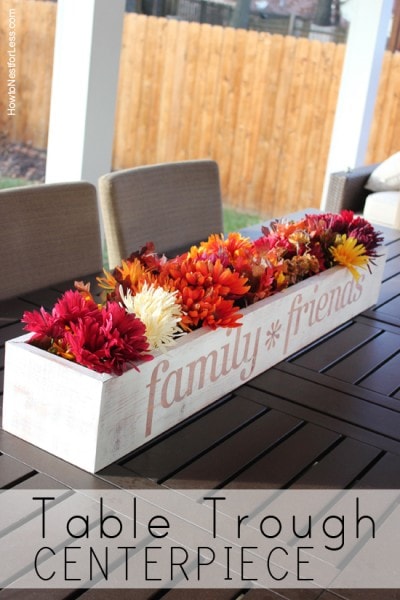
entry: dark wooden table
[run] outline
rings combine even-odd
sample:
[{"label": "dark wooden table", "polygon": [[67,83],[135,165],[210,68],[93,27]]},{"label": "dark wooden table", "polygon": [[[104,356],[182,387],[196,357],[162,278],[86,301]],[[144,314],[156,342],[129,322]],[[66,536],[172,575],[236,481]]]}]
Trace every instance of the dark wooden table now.
[{"label": "dark wooden table", "polygon": [[[378,304],[300,352],[261,374],[231,394],[141,449],[94,475],[85,472],[1,430],[0,435],[0,487],[4,489],[18,488],[127,489],[191,488],[268,489],[330,488],[335,489],[400,489],[400,232],[383,228],[387,250],[387,261]],[[237,590],[75,590],[26,591],[2,589],[0,598],[80,598],[84,600],[117,598],[158,599],[218,599],[271,600],[275,598],[333,600],[337,597],[347,599],[400,599],[400,590],[245,590]],[[19,320],[23,311],[42,305],[50,307],[62,291],[71,285],[67,283],[50,290],[45,290],[0,303],[0,393],[2,393],[5,340],[19,335],[23,331]]]}]

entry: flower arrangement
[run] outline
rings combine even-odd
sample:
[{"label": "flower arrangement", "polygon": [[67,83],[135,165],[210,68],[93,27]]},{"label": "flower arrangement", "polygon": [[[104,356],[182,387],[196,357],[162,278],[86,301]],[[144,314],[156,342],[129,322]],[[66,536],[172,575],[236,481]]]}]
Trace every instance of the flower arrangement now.
[{"label": "flower arrangement", "polygon": [[153,359],[152,351],[164,351],[182,335],[199,328],[240,327],[241,309],[287,288],[311,276],[337,265],[348,268],[356,280],[360,277],[359,269],[371,268],[382,238],[366,220],[347,210],[340,213],[310,214],[297,221],[275,221],[268,227],[261,227],[262,236],[253,241],[236,232],[228,235],[213,234],[205,241],[178,256],[171,258],[158,254],[152,243],[133,253],[111,272],[105,271],[98,281],[104,293],[101,304],[96,303],[87,284],[78,282],[58,300],[50,313],[43,309],[24,313],[25,330],[34,333],[28,342],[96,371],[119,375],[129,368],[138,368],[138,363]]}]

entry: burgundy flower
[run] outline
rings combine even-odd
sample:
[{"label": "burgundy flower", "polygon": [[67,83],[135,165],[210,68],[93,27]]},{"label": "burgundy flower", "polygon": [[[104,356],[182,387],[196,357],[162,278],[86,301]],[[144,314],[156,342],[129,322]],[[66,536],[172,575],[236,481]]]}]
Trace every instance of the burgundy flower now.
[{"label": "burgundy flower", "polygon": [[375,231],[372,225],[362,217],[357,217],[349,224],[348,231],[348,236],[356,238],[358,242],[365,247],[367,255],[371,257],[376,257],[377,255],[376,249],[378,245],[382,243],[383,239],[381,232]]}]

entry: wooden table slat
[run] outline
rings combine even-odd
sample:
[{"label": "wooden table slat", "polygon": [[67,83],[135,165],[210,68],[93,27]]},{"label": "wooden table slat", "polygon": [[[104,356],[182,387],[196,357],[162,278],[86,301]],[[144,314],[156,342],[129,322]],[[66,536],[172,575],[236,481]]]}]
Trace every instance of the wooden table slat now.
[{"label": "wooden table slat", "polygon": [[128,489],[136,489],[151,490],[160,489],[158,483],[144,475],[135,474],[131,470],[127,469],[122,465],[118,463],[114,463],[95,474],[97,478],[104,479],[107,483],[119,488]]},{"label": "wooden table slat", "polygon": [[325,414],[391,438],[400,442],[400,413],[390,409],[363,400],[357,395],[348,394],[338,390],[330,388],[326,385],[309,380],[297,378],[294,374],[286,373],[284,377],[278,368],[272,368],[251,381],[250,385],[257,387],[271,394],[279,396]]},{"label": "wooden table slat", "polygon": [[[382,363],[387,360],[400,350],[400,336],[389,332],[384,332],[380,335],[372,339],[356,350],[349,355],[341,359],[339,355],[337,357],[338,362],[333,367],[326,369],[325,374],[350,383],[357,383],[360,379],[364,379],[370,372],[375,371],[375,377],[379,377],[377,370]],[[397,359],[398,365],[400,366],[399,360]]]},{"label": "wooden table slat", "polygon": [[311,424],[307,424],[252,465],[229,483],[226,487],[232,489],[278,489],[284,487],[295,478],[300,476],[304,470],[310,467],[320,455],[340,439],[339,434]]},{"label": "wooden table slat", "polygon": [[338,589],[331,591],[324,591],[318,600],[400,600],[400,590],[390,589]]},{"label": "wooden table slat", "polygon": [[[360,381],[357,385],[335,378],[302,367],[289,361],[285,361],[274,367],[279,371],[283,373],[289,373],[293,376],[310,381],[314,383],[349,396],[359,398],[366,402],[378,405],[396,412],[400,412],[400,404],[396,401],[395,396],[391,397],[381,393],[380,391],[375,391],[362,386]],[[253,383],[249,381],[249,386]]]},{"label": "wooden table slat", "polygon": [[23,329],[23,324],[19,322],[16,322],[9,325],[0,328],[0,346],[4,346],[6,340],[14,338],[19,336],[25,333]]},{"label": "wooden table slat", "polygon": [[33,475],[35,471],[30,467],[10,456],[4,454],[0,456],[0,488],[5,488],[10,487],[13,483],[14,485],[22,479]]},{"label": "wooden table slat", "polygon": [[217,443],[223,438],[264,412],[265,408],[235,396],[232,400],[208,411],[180,429],[149,448],[142,451],[132,459],[124,463],[124,467],[138,474],[146,476],[157,481],[161,480],[174,471],[180,468],[208,449],[212,445]]},{"label": "wooden table slat", "polygon": [[[282,589],[280,588],[275,591],[273,590],[252,589],[244,593],[243,599],[240,596],[240,600],[318,600],[322,591],[319,589]],[[335,600],[340,600],[339,598],[335,598]]]},{"label": "wooden table slat", "polygon": [[336,362],[340,356],[344,356],[371,340],[380,335],[382,329],[361,323],[354,322],[334,335],[323,338],[309,349],[299,354],[293,361],[294,363],[316,371],[322,371],[327,369],[329,365]]},{"label": "wooden table slat", "polygon": [[379,296],[376,305],[377,308],[374,310],[376,311],[383,305],[387,302],[398,296],[400,292],[400,277],[398,275],[387,280],[382,282],[380,289]]},{"label": "wooden table slat", "polygon": [[[306,489],[312,487],[323,489],[345,489],[379,456],[380,452],[378,449],[351,439],[345,438],[336,446],[316,463],[301,477],[296,481],[292,488],[302,488]],[[348,459],[351,455],[351,461]]]},{"label": "wooden table slat", "polygon": [[159,597],[157,590],[153,589],[126,589],[122,588],[117,590],[93,588],[78,596],[80,600],[154,600]]},{"label": "wooden table slat", "polygon": [[24,299],[33,306],[26,310],[36,310],[43,306],[46,310],[50,311],[62,294],[59,290],[47,288],[24,294]]},{"label": "wooden table slat", "polygon": [[78,468],[16,437],[1,429],[0,432],[0,448],[4,453],[14,457],[19,461],[23,462],[29,467],[61,482],[67,486],[76,489],[105,489],[114,487],[105,480]]},{"label": "wooden table slat", "polygon": [[399,271],[398,261],[397,257],[386,262],[382,279],[384,281],[390,278],[397,276]]},{"label": "wooden table slat", "polygon": [[240,596],[241,590],[236,589],[212,589],[214,590],[206,589],[178,589],[169,591],[164,595],[162,596],[163,600],[188,600],[190,597],[190,600],[235,600]]},{"label": "wooden table slat", "polygon": [[343,436],[351,438],[395,454],[400,455],[400,442],[379,434],[373,431],[365,429],[340,418],[329,415],[315,410],[299,403],[295,403],[281,396],[274,395],[267,392],[262,392],[259,388],[255,388],[248,384],[241,388],[241,394],[255,402],[259,402],[272,409],[280,410],[304,420],[338,432]]},{"label": "wooden table slat", "polygon": [[[24,311],[31,309],[31,305],[22,298],[13,298],[5,300],[0,300],[0,326],[1,325],[13,322],[19,321]],[[1,320],[3,318],[3,323]]]},{"label": "wooden table slat", "polygon": [[193,488],[211,489],[216,487],[231,478],[259,456],[264,453],[272,446],[280,442],[283,436],[287,436],[300,425],[301,421],[288,415],[283,415],[275,411],[270,411],[257,419],[187,466],[179,471],[171,478],[167,478],[164,483],[169,487],[178,488]]},{"label": "wooden table slat", "polygon": [[360,488],[385,489],[400,489],[400,457],[386,452],[383,457],[366,473],[365,473],[355,485],[355,487]]},{"label": "wooden table slat", "polygon": [[397,296],[380,307],[375,310],[375,318],[391,323],[398,326],[400,325],[400,296]]},{"label": "wooden table slat", "polygon": [[0,590],[0,600],[72,600],[72,598],[76,598],[79,596],[72,596],[70,593],[74,591],[70,589],[18,589],[7,588]]},{"label": "wooden table slat", "polygon": [[389,396],[393,395],[400,388],[400,355],[396,354],[395,356],[387,360],[384,364],[379,367],[379,369],[359,382],[359,385],[370,390],[373,390],[382,394]]},{"label": "wooden table slat", "polygon": [[397,239],[392,239],[391,241],[387,240],[388,242],[390,242],[385,245],[386,251],[386,256],[388,261],[393,259],[400,255],[400,241],[397,237]]}]

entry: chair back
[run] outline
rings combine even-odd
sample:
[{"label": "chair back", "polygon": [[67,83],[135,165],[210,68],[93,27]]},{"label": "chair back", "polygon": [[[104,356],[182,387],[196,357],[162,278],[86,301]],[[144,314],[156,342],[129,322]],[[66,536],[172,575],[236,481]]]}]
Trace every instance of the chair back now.
[{"label": "chair back", "polygon": [[18,295],[101,271],[102,267],[101,239],[96,187],[86,182],[73,182],[71,183],[41,184],[0,190],[0,300]]},{"label": "chair back", "polygon": [[99,195],[110,269],[119,264],[123,259],[149,242],[154,242],[156,251],[173,256],[208,238],[211,233],[222,233],[223,227],[222,204],[218,166],[216,162],[211,160],[193,160],[144,166],[116,171],[102,176],[99,181]]},{"label": "chair back", "polygon": [[330,174],[329,182],[325,206],[326,211],[330,212],[337,213],[345,209],[354,211],[356,213],[362,213],[365,203],[366,198],[371,192],[364,187],[368,179],[377,164],[372,165],[361,166],[345,171],[335,172]]}]

